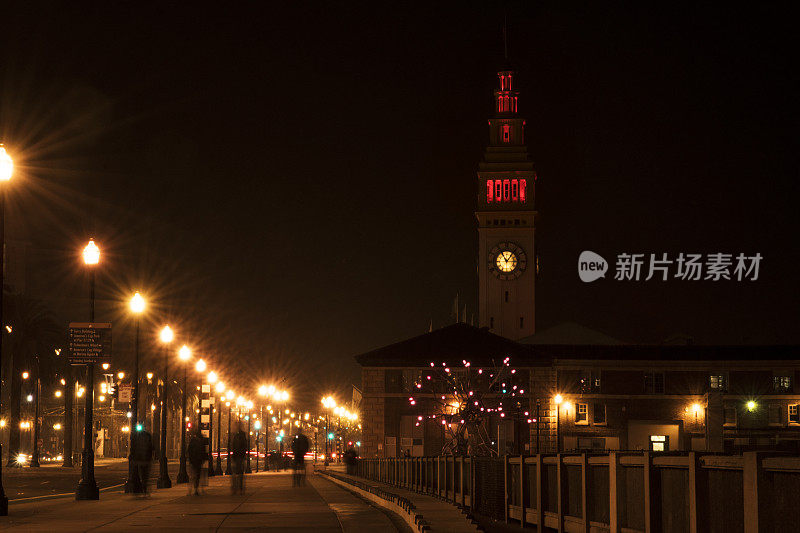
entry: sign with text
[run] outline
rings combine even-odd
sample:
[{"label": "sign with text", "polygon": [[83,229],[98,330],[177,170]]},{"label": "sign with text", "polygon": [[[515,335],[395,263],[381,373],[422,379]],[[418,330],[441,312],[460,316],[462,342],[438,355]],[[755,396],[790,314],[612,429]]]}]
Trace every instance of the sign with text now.
[{"label": "sign with text", "polygon": [[118,403],[131,403],[133,395],[133,386],[128,384],[121,384],[118,388]]},{"label": "sign with text", "polygon": [[69,323],[69,363],[74,365],[100,362],[105,361],[110,362],[112,353],[111,348],[111,323]]}]

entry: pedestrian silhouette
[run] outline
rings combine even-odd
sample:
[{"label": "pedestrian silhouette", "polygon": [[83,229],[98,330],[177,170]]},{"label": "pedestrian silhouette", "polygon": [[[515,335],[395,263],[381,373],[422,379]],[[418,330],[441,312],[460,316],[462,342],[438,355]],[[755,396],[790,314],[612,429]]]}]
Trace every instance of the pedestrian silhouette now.
[{"label": "pedestrian silhouette", "polygon": [[202,476],[202,468],[203,464],[207,458],[207,454],[205,450],[204,440],[198,431],[194,431],[191,436],[187,448],[187,456],[191,470],[192,478],[192,483],[189,490],[189,494],[200,495],[199,487]]},{"label": "pedestrian silhouette", "polygon": [[244,473],[246,456],[248,452],[247,437],[242,428],[241,422],[237,422],[236,431],[232,438],[231,447],[231,453],[233,469],[233,473],[231,481],[232,483],[231,487],[232,493],[244,494]]},{"label": "pedestrian silhouette", "polygon": [[309,440],[304,434],[300,433],[294,436],[294,438],[291,446],[293,454],[293,486],[305,486],[305,455],[309,449]]},{"label": "pedestrian silhouette", "polygon": [[140,494],[146,497],[148,494],[148,489],[151,464],[154,454],[154,448],[151,434],[142,428],[137,430],[134,436],[132,455],[135,471],[140,483]]}]

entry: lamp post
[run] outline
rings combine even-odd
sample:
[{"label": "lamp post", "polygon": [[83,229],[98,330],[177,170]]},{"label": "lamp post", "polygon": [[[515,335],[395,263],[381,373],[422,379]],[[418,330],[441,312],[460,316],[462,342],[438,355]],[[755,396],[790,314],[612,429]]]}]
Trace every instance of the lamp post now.
[{"label": "lamp post", "polygon": [[187,367],[188,361],[191,357],[191,349],[184,345],[179,351],[179,358],[183,363],[184,377],[183,382],[182,405],[181,430],[181,447],[179,472],[176,481],[177,484],[186,483],[189,481],[188,473],[186,469],[186,414],[187,392]]},{"label": "lamp post", "polygon": [[323,398],[322,403],[326,411],[325,436],[325,455],[324,466],[328,466],[329,462],[329,419],[330,409],[335,408],[336,406],[336,402],[331,395]]},{"label": "lamp post", "polygon": [[[196,423],[196,430],[200,436],[201,440],[204,439],[202,435],[202,388],[203,380],[201,375],[200,380],[200,385],[197,389],[201,392],[198,396],[198,409]],[[206,370],[207,366],[203,359],[199,359],[195,364],[195,371],[201,374]]]},{"label": "lamp post", "polygon": [[168,362],[169,344],[174,340],[174,334],[169,325],[165,325],[161,331],[159,336],[160,340],[164,346],[163,354],[164,360],[164,375],[163,379],[164,383],[161,393],[161,411],[160,446],[159,469],[159,477],[157,483],[157,488],[170,488],[172,484],[169,476],[166,449],[167,441],[167,419],[168,377]]},{"label": "lamp post", "polygon": [[125,493],[137,493],[142,491],[142,483],[148,480],[140,480],[133,461],[135,435],[138,429],[139,372],[140,374],[139,357],[139,316],[144,310],[146,305],[144,300],[138,290],[131,299],[129,304],[131,312],[134,314],[135,320],[135,359],[134,370],[132,378],[133,386],[131,402],[131,417],[129,427],[129,432],[130,438],[129,443],[128,464],[129,462],[128,476],[124,488]]},{"label": "lamp post", "polygon": [[41,390],[40,369],[40,363],[39,356],[35,355],[36,367],[35,394],[34,423],[33,446],[33,452],[30,467],[40,468],[39,457],[39,444],[40,426],[39,422],[40,412],[40,394]]},{"label": "lamp post", "polygon": [[560,431],[560,417],[561,405],[563,401],[563,398],[561,394],[557,394],[554,398],[554,402],[556,405],[557,424],[556,431],[556,450],[559,454],[561,450]]},{"label": "lamp post", "polygon": [[253,402],[249,401],[245,404],[248,410],[247,419],[248,423],[247,438],[247,458],[246,469],[245,473],[249,474],[252,473],[250,455],[251,457],[251,438],[250,440],[251,426],[252,412]]},{"label": "lamp post", "polygon": [[222,404],[223,394],[225,390],[225,386],[223,382],[218,382],[215,387],[215,390],[217,394],[216,400],[218,400],[217,415],[217,455],[215,475],[224,475],[221,466],[221,433],[222,429],[221,422]]},{"label": "lamp post", "polygon": [[257,474],[259,471],[259,443],[260,431],[262,424],[261,420],[257,420],[254,426],[256,433],[255,439],[256,449],[256,466],[255,470]]},{"label": "lamp post", "polygon": [[226,405],[228,408],[227,437],[226,456],[226,466],[225,475],[231,475],[232,473],[230,459],[230,447],[231,443],[230,441],[231,419],[231,405],[233,398],[235,395],[232,390],[228,390],[226,394],[227,402],[226,400]]},{"label": "lamp post", "polygon": [[[76,500],[99,500],[99,491],[94,474],[94,440],[93,417],[94,382],[94,362],[89,362],[86,366],[86,389],[84,421],[84,446],[82,454],[82,477],[76,489]],[[90,324],[95,321],[95,290],[96,266],[99,262],[100,250],[91,239],[83,251],[83,261],[90,269],[91,275],[90,280]]]},{"label": "lamp post", "polygon": [[[5,248],[4,229],[5,191],[5,187],[0,187],[0,328],[4,327],[2,312],[4,277],[4,252]],[[0,181],[9,182],[13,173],[13,160],[7,153],[4,147],[0,143]],[[2,481],[2,445],[0,440],[0,516],[8,516],[8,499],[5,494]],[[0,332],[0,368],[2,368],[2,335]],[[0,398],[2,398],[1,389],[2,380],[0,383]]]},{"label": "lamp post", "polygon": [[[213,454],[213,419],[215,400],[213,394],[209,394],[209,426],[208,449],[208,476],[212,477],[216,474],[215,472]],[[214,386],[219,378],[216,373],[212,371],[207,375],[207,381],[210,386]]]}]

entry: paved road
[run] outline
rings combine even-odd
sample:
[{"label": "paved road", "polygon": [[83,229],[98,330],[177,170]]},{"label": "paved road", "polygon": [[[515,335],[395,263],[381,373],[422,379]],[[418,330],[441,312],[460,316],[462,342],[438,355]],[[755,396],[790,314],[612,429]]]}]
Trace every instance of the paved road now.
[{"label": "paved road", "polygon": [[[54,465],[44,465],[39,468],[32,468],[28,467],[18,468],[13,467],[9,468],[3,465],[3,484],[7,497],[11,500],[74,492],[81,477],[80,465],[70,469]],[[127,459],[99,459],[95,467],[95,477],[100,489],[118,485],[124,482],[127,477]],[[177,471],[177,464],[170,465],[173,481]],[[157,462],[153,467],[157,474]]]},{"label": "paved road", "polygon": [[142,530],[221,531],[261,530],[266,531],[311,531],[315,533],[340,532],[346,533],[407,531],[399,522],[347,491],[324,479],[309,474],[306,487],[292,488],[291,475],[283,473],[261,473],[247,476],[247,487],[245,495],[231,495],[228,478],[213,477],[202,496],[188,496],[185,485],[153,491],[150,498],[142,499],[123,494],[117,489],[101,494],[101,501],[87,502],[66,498],[11,503],[8,517],[0,517],[0,529],[15,531],[122,531]]}]

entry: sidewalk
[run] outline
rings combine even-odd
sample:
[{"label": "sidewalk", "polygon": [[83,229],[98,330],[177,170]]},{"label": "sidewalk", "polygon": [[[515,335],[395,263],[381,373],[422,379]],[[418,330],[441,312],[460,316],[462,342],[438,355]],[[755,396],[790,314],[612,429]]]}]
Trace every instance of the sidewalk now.
[{"label": "sidewalk", "polygon": [[252,529],[282,531],[312,531],[316,533],[373,531],[377,533],[396,531],[386,515],[330,482],[309,474],[305,487],[291,487],[291,474],[270,472],[246,475],[246,494],[232,495],[229,489],[229,477],[213,477],[202,496],[187,496],[187,484],[168,489],[152,490],[150,498],[142,499],[124,494],[118,489],[101,494],[100,501],[75,501],[72,497],[53,500],[22,502],[9,506],[9,517],[0,517],[0,529],[14,531],[57,531],[61,533],[76,531],[130,531],[134,530],[217,531]]}]

